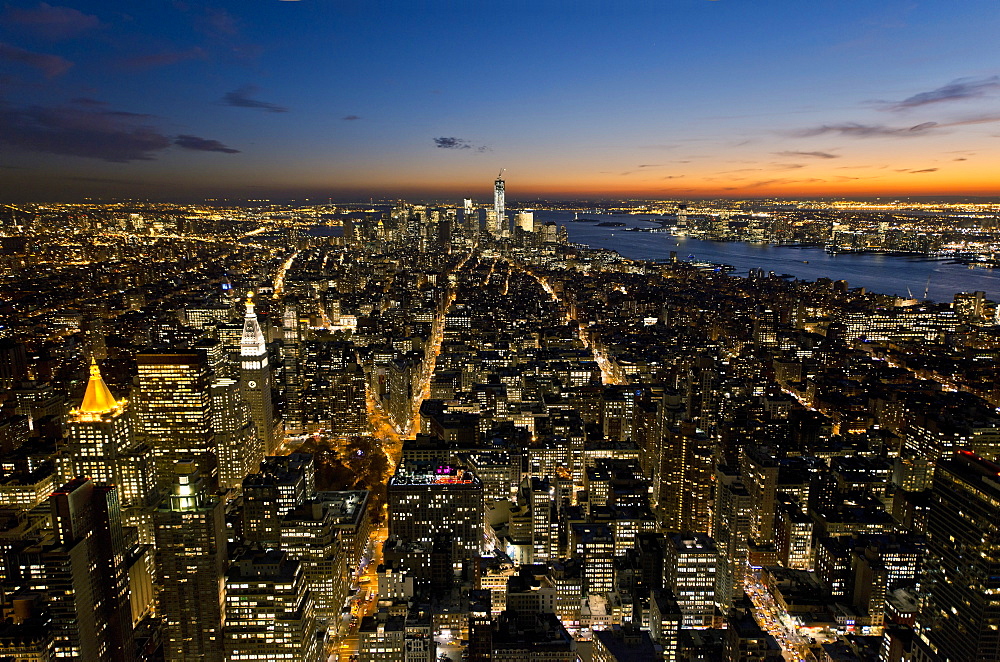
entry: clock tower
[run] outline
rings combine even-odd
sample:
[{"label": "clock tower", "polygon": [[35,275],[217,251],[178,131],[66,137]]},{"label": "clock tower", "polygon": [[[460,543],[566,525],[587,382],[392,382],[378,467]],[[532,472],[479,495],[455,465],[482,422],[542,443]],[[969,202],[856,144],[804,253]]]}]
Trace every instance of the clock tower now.
[{"label": "clock tower", "polygon": [[241,360],[240,383],[243,394],[250,406],[251,416],[266,454],[273,454],[278,446],[273,430],[274,425],[271,395],[271,372],[268,361],[266,344],[253,307],[252,292],[247,297],[245,321],[241,342]]}]

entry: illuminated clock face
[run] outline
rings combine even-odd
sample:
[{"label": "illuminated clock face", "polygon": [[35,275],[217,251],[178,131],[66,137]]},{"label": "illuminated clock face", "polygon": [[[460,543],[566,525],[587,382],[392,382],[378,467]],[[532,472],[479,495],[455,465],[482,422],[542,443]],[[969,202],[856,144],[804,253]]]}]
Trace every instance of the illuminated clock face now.
[{"label": "illuminated clock face", "polygon": [[257,384],[255,381],[252,380],[248,382],[248,387],[251,388],[256,388]]}]

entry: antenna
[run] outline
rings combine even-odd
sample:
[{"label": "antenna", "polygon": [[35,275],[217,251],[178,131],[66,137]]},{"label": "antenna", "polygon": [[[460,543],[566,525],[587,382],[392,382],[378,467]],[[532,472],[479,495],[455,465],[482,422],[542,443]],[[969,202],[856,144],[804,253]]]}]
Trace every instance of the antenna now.
[{"label": "antenna", "polygon": [[496,178],[500,179],[502,176],[502,174],[505,170],[505,168],[501,168],[500,172],[498,173],[498,177]]}]

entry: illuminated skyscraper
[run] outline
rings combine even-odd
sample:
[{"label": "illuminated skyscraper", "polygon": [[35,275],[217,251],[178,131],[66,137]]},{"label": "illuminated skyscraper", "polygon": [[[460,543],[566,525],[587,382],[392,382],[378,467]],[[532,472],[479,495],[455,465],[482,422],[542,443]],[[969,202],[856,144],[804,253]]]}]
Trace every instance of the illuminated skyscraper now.
[{"label": "illuminated skyscraper", "polygon": [[144,352],[136,356],[138,370],[137,417],[143,437],[153,450],[156,464],[158,482],[161,488],[168,488],[173,479],[175,462],[184,459],[192,459],[197,463],[203,477],[212,484],[217,478],[217,464],[216,445],[212,424],[210,384],[211,374],[207,358],[204,352]]},{"label": "illuminated skyscraper", "polygon": [[28,592],[45,596],[54,634],[54,659],[94,660],[100,662],[125,662],[135,659],[129,605],[125,542],[121,524],[116,487],[107,485],[97,485],[89,479],[77,478],[53,492],[50,502],[55,539],[26,549],[19,556],[19,570]]},{"label": "illuminated skyscraper", "polygon": [[303,414],[302,407],[302,363],[301,353],[305,330],[299,316],[300,304],[297,298],[289,297],[284,301],[282,352],[284,367],[283,373],[286,405],[285,423],[292,433],[301,431]]},{"label": "illuminated skyscraper", "polygon": [[454,566],[466,560],[478,558],[482,538],[483,492],[482,482],[472,472],[432,463],[401,463],[388,485],[388,497],[390,536],[430,545],[438,534],[445,534],[451,537],[452,561]]},{"label": "illuminated skyscraper", "polygon": [[80,408],[71,411],[66,426],[68,435],[61,466],[64,479],[70,480],[76,477],[89,477],[100,483],[107,483],[118,487],[123,520],[126,525],[138,527],[140,540],[145,543],[152,542],[150,497],[156,486],[151,474],[151,452],[149,446],[135,443],[126,399],[115,400],[102,378],[97,362],[93,360],[90,369],[90,379]]},{"label": "illuminated skyscraper", "polygon": [[505,234],[508,230],[506,225],[505,206],[505,183],[502,177],[502,168],[495,181],[494,196],[494,203],[495,221],[500,234]]},{"label": "illuminated skyscraper", "polygon": [[294,453],[286,456],[267,457],[260,465],[260,472],[249,475],[243,480],[243,493],[244,505],[243,536],[246,541],[274,545],[280,540],[281,522],[286,514],[312,497],[315,492],[315,468],[313,455]]},{"label": "illuminated skyscraper", "polygon": [[531,211],[524,211],[516,213],[515,223],[518,228],[524,232],[534,232],[534,213]]},{"label": "illuminated skyscraper", "polygon": [[931,506],[928,522],[928,552],[921,584],[923,607],[918,624],[921,638],[928,642],[943,660],[996,660],[1000,646],[1000,524],[1000,466],[980,458],[968,451],[961,451],[938,465],[935,471]]},{"label": "illuminated skyscraper", "polygon": [[167,662],[198,660],[208,662],[221,662],[225,659],[223,639],[224,583],[227,555],[223,504],[217,499],[208,496],[201,473],[193,460],[175,463],[172,491],[161,503],[154,514],[158,575],[160,613],[165,618],[164,651]]},{"label": "illuminated skyscraper", "polygon": [[241,386],[246,400],[250,404],[251,416],[257,429],[257,434],[262,443],[267,454],[274,453],[277,444],[273,430],[274,422],[271,395],[271,373],[268,361],[266,343],[254,310],[251,293],[247,298],[243,332],[241,342]]},{"label": "illuminated skyscraper", "polygon": [[212,422],[217,444],[219,483],[221,488],[237,488],[245,477],[256,470],[264,455],[263,446],[259,439],[251,417],[250,409],[239,387],[239,383],[231,379],[217,379],[211,385],[212,409]]},{"label": "illuminated skyscraper", "polygon": [[320,656],[322,642],[317,636],[313,601],[300,562],[287,559],[285,552],[275,549],[264,551],[251,548],[235,559],[227,574],[226,589],[225,647],[227,660],[287,660],[293,662],[315,662]]},{"label": "illuminated skyscraper", "polygon": [[665,551],[664,574],[664,585],[672,590],[682,611],[684,627],[711,627],[714,621],[716,576],[718,560],[718,554],[714,541],[704,534],[687,532],[672,535],[668,538]]}]

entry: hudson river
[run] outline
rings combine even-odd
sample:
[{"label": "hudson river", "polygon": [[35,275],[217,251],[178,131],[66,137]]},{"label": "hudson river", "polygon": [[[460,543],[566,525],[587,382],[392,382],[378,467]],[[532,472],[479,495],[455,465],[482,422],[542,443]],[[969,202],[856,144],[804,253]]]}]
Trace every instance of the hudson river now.
[{"label": "hudson river", "polygon": [[[870,254],[847,254],[829,255],[821,248],[797,248],[735,242],[716,242],[676,236],[666,233],[628,232],[625,227],[598,227],[596,223],[573,221],[573,213],[536,211],[535,224],[551,221],[567,227],[571,242],[618,251],[622,256],[634,259],[668,259],[671,251],[676,251],[679,260],[693,260],[728,264],[735,267],[734,275],[746,276],[750,269],[759,268],[779,274],[789,274],[801,280],[815,280],[822,277],[847,281],[850,287],[864,287],[868,290],[905,297],[909,294],[921,299],[926,286],[930,300],[950,302],[956,292],[982,290],[992,300],[1000,300],[1000,270],[969,267],[944,261]],[[659,227],[638,217],[580,214],[583,218],[598,218],[602,221],[623,222],[629,227]]]}]

